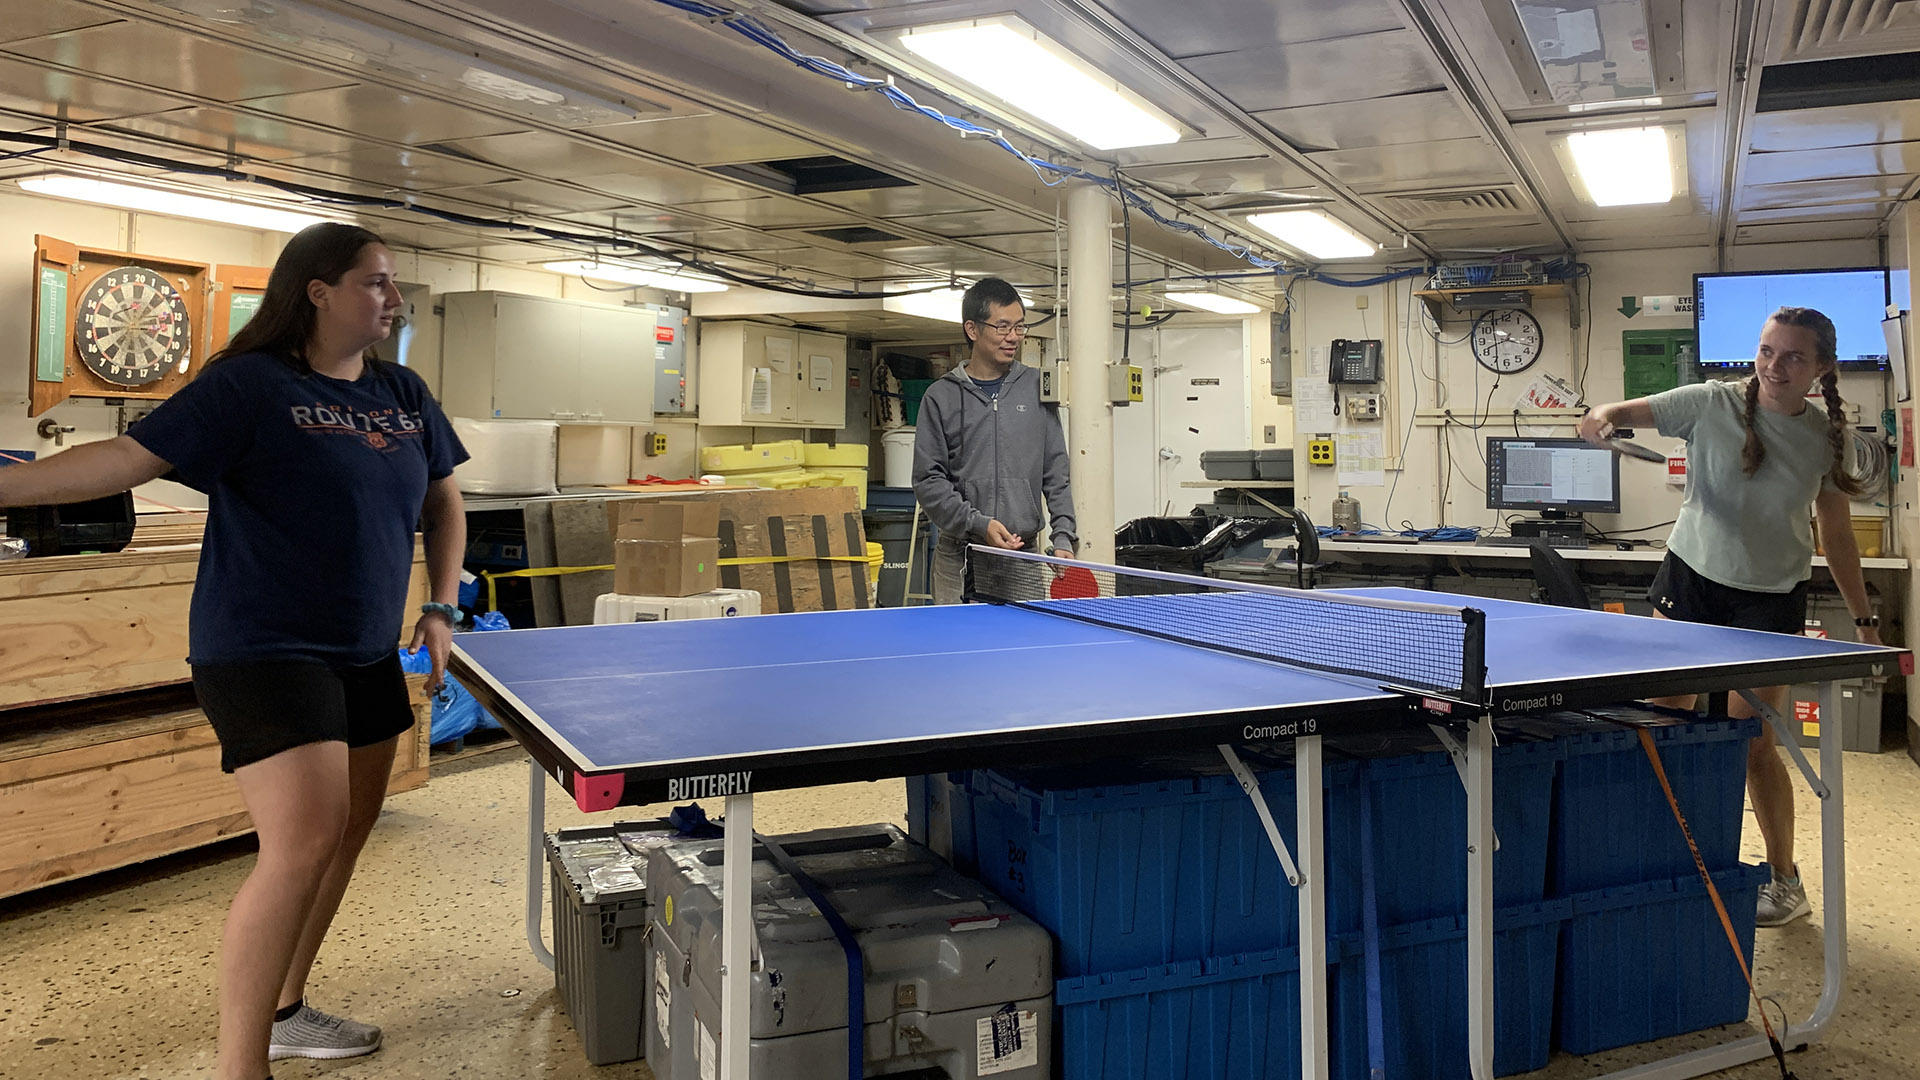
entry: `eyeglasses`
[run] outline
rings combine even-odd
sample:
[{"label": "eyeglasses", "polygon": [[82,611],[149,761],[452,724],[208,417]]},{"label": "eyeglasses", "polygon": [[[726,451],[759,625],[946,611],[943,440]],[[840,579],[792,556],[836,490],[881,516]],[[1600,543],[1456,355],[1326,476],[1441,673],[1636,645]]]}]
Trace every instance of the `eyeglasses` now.
[{"label": "eyeglasses", "polygon": [[1004,337],[1011,335],[1024,337],[1029,333],[1029,326],[1024,322],[1014,323],[1003,321],[978,324],[993,331],[997,336]]}]

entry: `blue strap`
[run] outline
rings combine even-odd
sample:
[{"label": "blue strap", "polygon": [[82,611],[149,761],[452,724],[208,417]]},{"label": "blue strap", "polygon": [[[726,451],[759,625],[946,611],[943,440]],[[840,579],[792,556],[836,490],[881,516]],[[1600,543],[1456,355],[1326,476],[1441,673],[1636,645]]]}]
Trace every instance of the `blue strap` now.
[{"label": "blue strap", "polygon": [[818,885],[778,843],[756,833],[756,840],[767,852],[771,860],[780,871],[790,876],[819,911],[834,934],[844,953],[847,965],[847,1036],[849,1080],[864,1080],[864,958],[854,932]]},{"label": "blue strap", "polygon": [[[1369,1078],[1373,1080],[1385,1080],[1384,1022],[1380,965],[1380,947],[1373,849],[1373,830],[1370,792],[1372,777],[1366,776],[1360,786],[1360,860],[1362,880],[1362,910]],[[1363,763],[1363,772],[1370,772]]]}]

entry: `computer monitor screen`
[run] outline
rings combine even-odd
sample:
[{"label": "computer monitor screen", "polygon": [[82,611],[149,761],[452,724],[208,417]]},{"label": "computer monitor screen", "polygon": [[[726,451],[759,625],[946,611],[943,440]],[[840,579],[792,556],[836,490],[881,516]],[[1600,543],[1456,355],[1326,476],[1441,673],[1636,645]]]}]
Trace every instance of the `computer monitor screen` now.
[{"label": "computer monitor screen", "polygon": [[1620,512],[1619,486],[1619,454],[1575,438],[1534,438],[1488,437],[1487,442],[1487,506],[1494,509],[1616,513]]},{"label": "computer monitor screen", "polygon": [[1756,273],[1702,274],[1695,276],[1695,317],[1698,364],[1708,373],[1752,365],[1759,335],[1768,316],[1783,305],[1818,309],[1832,320],[1836,329],[1839,366],[1842,370],[1884,370],[1887,365],[1886,344],[1879,325],[1884,318],[1889,290],[1887,270],[1882,268]]}]

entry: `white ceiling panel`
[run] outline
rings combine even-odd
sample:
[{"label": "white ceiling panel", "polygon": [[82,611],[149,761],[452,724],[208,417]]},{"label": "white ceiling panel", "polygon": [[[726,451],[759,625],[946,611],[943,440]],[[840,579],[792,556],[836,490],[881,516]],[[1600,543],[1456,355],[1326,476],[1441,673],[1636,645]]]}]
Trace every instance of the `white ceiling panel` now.
[{"label": "white ceiling panel", "polygon": [[569,186],[542,181],[510,179],[478,185],[436,189],[436,193],[465,200],[499,207],[517,214],[555,215],[597,210],[610,210],[630,205],[630,200],[620,196],[582,191]]},{"label": "white ceiling panel", "polygon": [[[725,221],[741,225],[767,227],[811,225],[824,226],[843,222],[846,216],[838,210],[811,205],[801,200],[771,196],[755,198],[678,203],[672,204],[689,212],[703,214]],[[596,185],[604,182],[602,178],[595,180]]]},{"label": "white ceiling panel", "polygon": [[370,84],[363,84],[247,101],[246,108],[299,119],[380,140],[415,146],[524,130],[525,124]]},{"label": "white ceiling panel", "polygon": [[1124,168],[1158,165],[1241,159],[1258,156],[1266,153],[1266,148],[1252,138],[1239,135],[1227,135],[1218,137],[1182,139],[1177,142],[1109,151],[1114,162]]},{"label": "white ceiling panel", "polygon": [[667,169],[637,170],[596,176],[592,186],[603,191],[662,206],[678,206],[697,202],[740,201],[757,199],[766,194],[764,190],[740,183],[698,173]]},{"label": "white ceiling panel", "polygon": [[902,227],[945,236],[978,236],[1019,228],[1026,228],[1036,224],[1030,216],[997,209],[992,209],[895,218],[891,220]]},{"label": "white ceiling panel", "polygon": [[1187,58],[1273,44],[1319,41],[1403,28],[1403,21],[1387,0],[1289,0],[1285,3],[1248,3],[1243,0],[1184,0],[1178,4],[1157,0],[1110,0],[1102,5],[1162,51],[1175,58]]},{"label": "white ceiling panel", "polygon": [[1253,118],[1267,125],[1294,146],[1304,150],[1354,149],[1462,138],[1477,138],[1481,133],[1479,125],[1469,117],[1453,95],[1441,90],[1372,100],[1307,106],[1256,113]]},{"label": "white ceiling panel", "polygon": [[751,230],[719,226],[711,228],[690,230],[671,233],[649,235],[648,242],[657,245],[678,244],[719,252],[764,254],[779,251],[795,250],[807,246],[807,241],[818,242],[818,238],[803,235],[768,233]]},{"label": "white ceiling panel", "polygon": [[1783,223],[1819,220],[1874,217],[1883,218],[1893,205],[1893,201],[1865,201],[1809,206],[1804,205],[1770,209],[1743,209],[1737,216],[1737,222],[1742,225]]},{"label": "white ceiling panel", "polygon": [[[1622,217],[1604,220],[1571,222],[1569,227],[1576,240],[1583,242],[1608,240],[1661,241],[1684,238],[1691,244],[1712,243],[1712,220],[1704,216],[1679,219],[1667,218],[1639,219]],[[1674,246],[1665,242],[1646,246]]]},{"label": "white ceiling panel", "polygon": [[1478,137],[1324,152],[1310,155],[1311,159],[1339,180],[1361,192],[1412,190],[1473,182],[1501,183],[1515,180],[1490,144]]},{"label": "white ceiling panel", "polygon": [[71,74],[49,69],[40,64],[0,54],[0,109],[30,115],[84,122],[176,109],[188,104],[185,100],[149,90],[123,87],[94,80],[76,78]]},{"label": "white ceiling panel", "polygon": [[72,0],[34,0],[34,2],[10,5],[4,21],[0,21],[0,44],[117,21],[113,14]]},{"label": "white ceiling panel", "polygon": [[632,156],[598,148],[564,133],[540,131],[525,131],[456,141],[446,144],[461,153],[511,170],[571,179],[580,179],[608,174],[633,172],[659,167]]},{"label": "white ceiling panel", "polygon": [[813,198],[872,217],[895,217],[979,209],[979,201],[975,198],[942,188],[913,184],[902,186],[820,194]]},{"label": "white ceiling panel", "polygon": [[716,114],[662,118],[582,129],[585,133],[662,156],[702,166],[788,159],[820,155],[827,152],[813,143],[763,125]]},{"label": "white ceiling panel", "polygon": [[306,91],[351,82],[338,75],[282,61],[253,50],[198,37],[151,23],[117,22],[4,46],[6,51],[136,83],[225,102]]},{"label": "white ceiling panel", "polygon": [[495,170],[451,160],[414,150],[379,147],[342,154],[322,155],[290,159],[282,164],[394,188],[423,190],[465,187],[507,178]]},{"label": "white ceiling panel", "polygon": [[1748,155],[1743,179],[1750,185],[1767,185],[1836,178],[1920,173],[1920,141],[1799,151],[1756,153]]},{"label": "white ceiling panel", "polygon": [[1303,44],[1259,47],[1190,59],[1183,66],[1243,109],[1251,113],[1441,89],[1442,84],[1423,42],[1409,31],[1395,30]]},{"label": "white ceiling panel", "polygon": [[1771,39],[1766,46],[1768,62],[1793,62],[1920,51],[1920,12],[1914,4],[1892,0],[1780,0],[1775,7]]},{"label": "white ceiling panel", "polygon": [[1440,253],[1460,257],[1493,252],[1524,250],[1542,247],[1560,247],[1559,237],[1551,227],[1543,224],[1527,224],[1514,226],[1461,229],[1422,229],[1419,238]]},{"label": "white ceiling panel", "polygon": [[639,207],[630,207],[618,210],[556,215],[561,220],[572,224],[582,231],[619,232],[650,238],[661,234],[685,232],[716,227],[704,220],[670,210]]},{"label": "white ceiling panel", "polygon": [[1807,242],[1840,239],[1868,239],[1879,234],[1882,223],[1882,217],[1844,218],[1817,221],[1737,226],[1734,236],[1735,242],[1745,244]]},{"label": "white ceiling panel", "polygon": [[320,130],[272,116],[258,116],[215,107],[196,107],[114,121],[110,126],[116,129],[143,134],[173,142],[191,144],[253,160],[277,160],[310,155],[348,152],[362,143],[349,135]]},{"label": "white ceiling panel", "polygon": [[1752,209],[1782,209],[1870,201],[1882,201],[1900,198],[1915,179],[1912,175],[1860,177],[1794,183],[1747,186],[1739,196],[1739,207],[1743,212]]},{"label": "white ceiling panel", "polygon": [[1310,174],[1290,163],[1273,158],[1261,157],[1228,161],[1195,163],[1151,167],[1129,170],[1127,176],[1149,182],[1172,195],[1186,197],[1297,190],[1311,186],[1314,182]]},{"label": "white ceiling panel", "polygon": [[1753,118],[1751,148],[1756,151],[1788,151],[1902,142],[1920,140],[1920,101],[1896,101],[1763,113]]},{"label": "white ceiling panel", "polygon": [[1042,232],[992,236],[982,236],[966,238],[968,243],[1008,255],[1025,257],[1052,264],[1057,250],[1063,259],[1067,248],[1065,235],[1056,236],[1052,231]]}]

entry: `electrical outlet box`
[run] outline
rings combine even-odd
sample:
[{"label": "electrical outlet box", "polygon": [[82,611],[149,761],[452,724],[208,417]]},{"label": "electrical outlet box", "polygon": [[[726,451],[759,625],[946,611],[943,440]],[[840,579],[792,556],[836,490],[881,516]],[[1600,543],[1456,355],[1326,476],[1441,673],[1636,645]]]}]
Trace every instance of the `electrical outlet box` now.
[{"label": "electrical outlet box", "polygon": [[645,456],[651,457],[664,455],[667,451],[667,434],[658,432],[647,432],[642,439],[642,444]]},{"label": "electrical outlet box", "polygon": [[1264,425],[1264,441],[1268,444],[1274,444],[1277,440],[1277,434],[1276,425]]},{"label": "electrical outlet box", "polygon": [[1355,307],[1359,310],[1364,310],[1368,308],[1369,304],[1369,296],[1364,292],[1360,292],[1355,295]]},{"label": "electrical outlet box", "polygon": [[1308,445],[1308,460],[1310,465],[1317,466],[1332,466],[1335,461],[1335,444],[1333,439],[1317,437],[1309,440]]},{"label": "electrical outlet box", "polygon": [[1061,401],[1061,374],[1057,360],[1049,358],[1041,361],[1037,368],[1039,379],[1039,394],[1041,402],[1057,404]]},{"label": "electrical outlet box", "polygon": [[1109,397],[1113,404],[1122,405],[1144,401],[1144,371],[1140,366],[1125,364],[1116,364],[1109,367]]},{"label": "electrical outlet box", "polygon": [[1344,406],[1346,415],[1349,419],[1360,420],[1378,420],[1382,418],[1382,400],[1380,395],[1366,394],[1354,394],[1344,397]]}]

